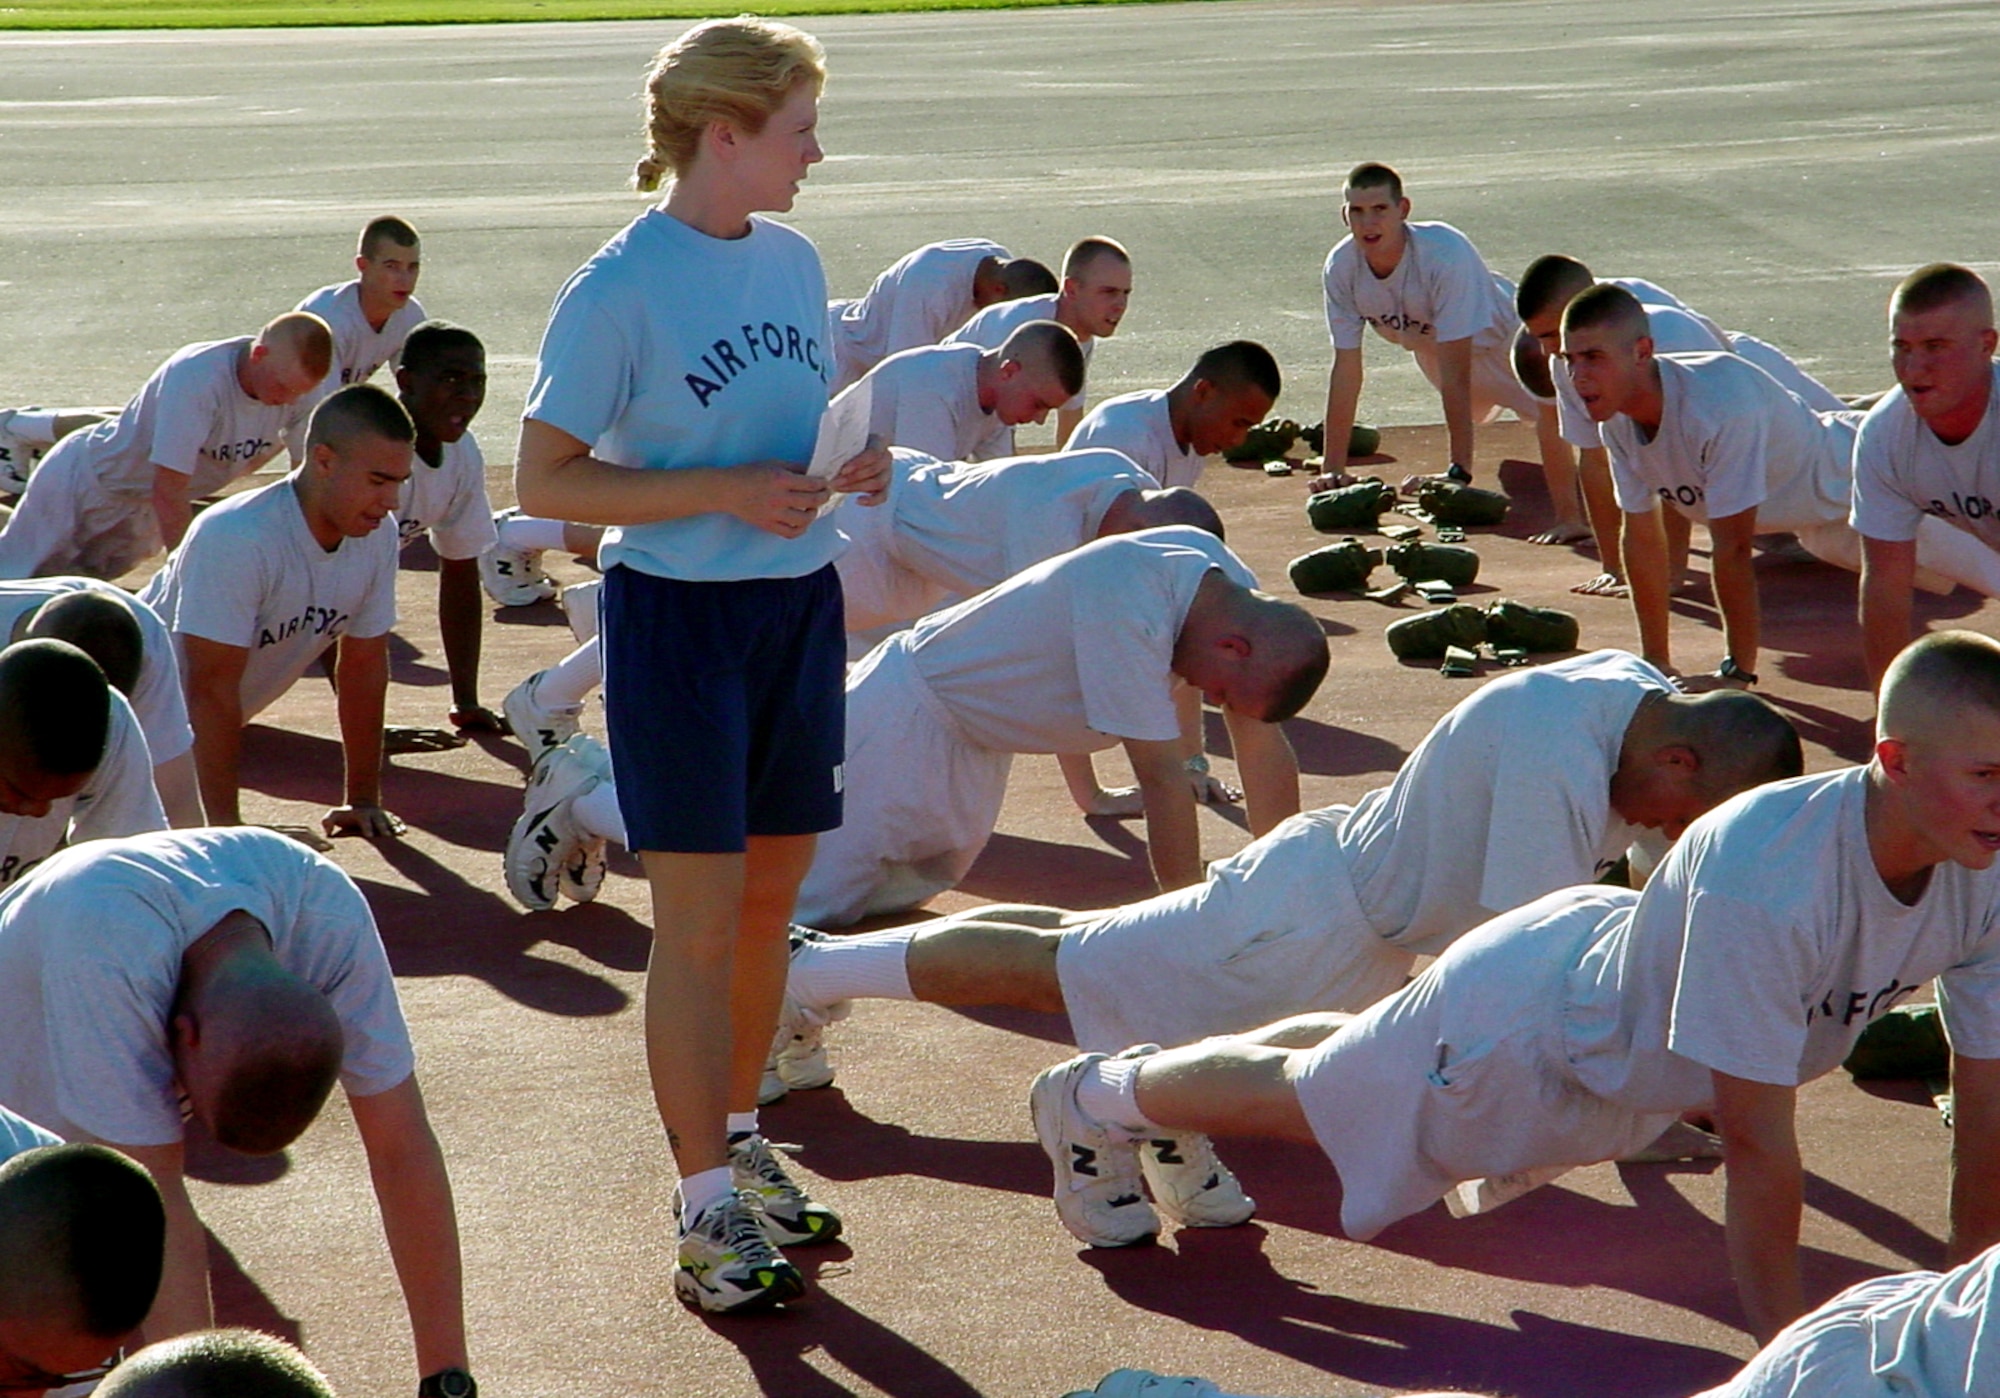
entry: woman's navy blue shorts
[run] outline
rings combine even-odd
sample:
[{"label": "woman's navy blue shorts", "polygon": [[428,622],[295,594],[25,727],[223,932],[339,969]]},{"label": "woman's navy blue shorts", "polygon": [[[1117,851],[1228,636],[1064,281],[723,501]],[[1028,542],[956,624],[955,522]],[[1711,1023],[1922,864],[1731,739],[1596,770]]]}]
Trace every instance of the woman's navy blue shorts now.
[{"label": "woman's navy blue shorts", "polygon": [[841,825],[845,648],[841,585],[831,564],[806,577],[733,581],[687,581],[662,578],[620,565],[607,571],[600,599],[607,728],[621,810],[633,850],[691,853],[743,852],[747,836],[814,835]]}]

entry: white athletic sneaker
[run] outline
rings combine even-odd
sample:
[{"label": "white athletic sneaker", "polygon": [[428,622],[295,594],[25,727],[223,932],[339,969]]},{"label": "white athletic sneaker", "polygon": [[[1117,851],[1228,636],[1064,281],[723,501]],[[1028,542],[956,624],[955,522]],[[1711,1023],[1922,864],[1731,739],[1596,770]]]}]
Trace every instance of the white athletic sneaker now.
[{"label": "white athletic sneaker", "polygon": [[546,753],[563,744],[579,732],[582,705],[543,705],[537,697],[538,686],[547,670],[535,672],[509,692],[502,702],[502,710],[512,732],[527,748],[532,759],[538,761]]},{"label": "white athletic sneaker", "polygon": [[[750,1197],[734,1189],[681,1226],[674,1285],[677,1296],[686,1303],[711,1312],[763,1309],[804,1294],[804,1277],[767,1238],[760,1212]],[[674,1201],[678,1213],[681,1198],[677,1188]]]},{"label": "white athletic sneaker", "polygon": [[1150,1137],[1137,1144],[1142,1176],[1160,1213],[1179,1225],[1197,1227],[1229,1227],[1244,1223],[1254,1215],[1255,1205],[1233,1173],[1216,1155],[1209,1137],[1196,1132]]},{"label": "white athletic sneaker", "polygon": [[787,1173],[762,1134],[748,1133],[730,1138],[728,1145],[732,1183],[739,1192],[753,1200],[762,1216],[764,1229],[771,1242],[784,1247],[830,1242],[841,1234],[842,1222],[833,1211],[814,1201]]},{"label": "white athletic sneaker", "polygon": [[1192,1377],[1169,1377],[1138,1369],[1120,1369],[1109,1374],[1092,1389],[1073,1392],[1066,1398],[1217,1398],[1221,1391],[1213,1381]]},{"label": "white athletic sneaker", "polygon": [[560,602],[570,629],[579,646],[597,637],[599,627],[598,598],[602,585],[602,579],[594,578],[562,588]]},{"label": "white athletic sneaker", "polygon": [[[497,543],[479,556],[479,569],[482,585],[495,603],[504,607],[523,606],[550,599],[556,595],[556,585],[541,569],[542,550],[509,549]],[[495,528],[522,514],[517,507],[509,507],[494,513]]]},{"label": "white athletic sneaker", "polygon": [[1030,1107],[1037,1136],[1054,1169],[1054,1201],[1063,1224],[1074,1237],[1095,1247],[1126,1247],[1157,1235],[1160,1218],[1144,1195],[1136,1149],[1125,1134],[1099,1124],[1086,1115],[1076,1103],[1076,1085],[1082,1074],[1107,1056],[1093,1053],[1079,1056],[1042,1072],[1031,1086]]},{"label": "white athletic sneaker", "polygon": [[523,813],[511,830],[504,857],[506,883],[511,894],[529,910],[545,910],[554,907],[564,868],[582,856],[589,846],[603,844],[587,837],[573,816],[573,801],[599,784],[609,763],[589,749],[603,747],[583,734],[546,754],[537,765],[526,792]]},{"label": "white athletic sneaker", "polygon": [[0,409],[0,492],[17,496],[25,492],[30,475],[49,445],[21,435],[11,429],[16,409]]},{"label": "white athletic sneaker", "polygon": [[[608,872],[606,840],[586,835],[574,855],[558,866],[557,887],[561,896],[575,903],[591,903],[600,892]],[[579,758],[596,770],[600,781],[610,779],[612,772],[608,751],[601,742],[585,735],[574,735],[565,745],[564,751]],[[578,797],[595,787],[591,786],[578,791]]]},{"label": "white athletic sneaker", "polygon": [[[825,1025],[849,1017],[852,1002],[844,1000],[825,1006],[809,1004],[796,998],[788,987],[784,998],[779,1024],[760,1085],[759,1106],[781,1100],[789,1090],[812,1090],[830,1086],[836,1078],[822,1038]],[[828,940],[826,933],[794,923],[789,930],[790,955],[795,959],[807,943]]]}]

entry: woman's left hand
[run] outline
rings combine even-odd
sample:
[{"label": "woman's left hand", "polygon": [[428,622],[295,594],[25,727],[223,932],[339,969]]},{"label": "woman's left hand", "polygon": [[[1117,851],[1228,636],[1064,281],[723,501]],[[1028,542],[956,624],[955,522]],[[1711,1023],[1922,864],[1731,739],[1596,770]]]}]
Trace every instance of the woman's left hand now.
[{"label": "woman's left hand", "polygon": [[892,462],[887,446],[879,435],[871,435],[865,448],[842,465],[829,483],[834,492],[861,495],[861,504],[868,506],[879,505],[885,497],[890,481]]}]

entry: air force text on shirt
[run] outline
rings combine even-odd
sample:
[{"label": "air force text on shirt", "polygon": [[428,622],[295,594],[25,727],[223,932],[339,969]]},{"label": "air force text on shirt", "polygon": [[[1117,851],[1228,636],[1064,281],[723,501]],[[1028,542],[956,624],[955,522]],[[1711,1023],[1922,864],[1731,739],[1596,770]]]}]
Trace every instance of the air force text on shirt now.
[{"label": "air force text on shirt", "polygon": [[1846,995],[1844,1003],[1837,1003],[1838,995],[1830,993],[1820,1004],[1808,1008],[1807,1021],[1809,1025],[1818,1019],[1838,1016],[1844,1026],[1858,1019],[1869,1021],[1917,993],[1922,987],[1917,984],[1904,984],[1894,977],[1889,984],[1874,992],[1852,991]]},{"label": "air force text on shirt", "polygon": [[1434,336],[1434,324],[1403,313],[1392,311],[1379,316],[1363,314],[1362,319],[1377,328],[1423,336]]},{"label": "air force text on shirt", "polygon": [[351,615],[333,608],[308,604],[296,617],[287,621],[260,628],[256,648],[260,649],[280,643],[300,634],[324,635],[337,637],[347,628]]},{"label": "air force text on shirt", "polygon": [[1954,491],[1949,502],[1941,499],[1932,499],[1925,508],[1927,513],[1946,519],[1961,517],[1970,520],[1988,519],[1994,517],[1994,504],[1992,500],[1980,495],[1963,495]]},{"label": "air force text on shirt", "polygon": [[274,443],[261,437],[253,437],[239,442],[227,442],[202,448],[200,454],[222,463],[249,461],[273,449]]},{"label": "air force text on shirt", "polygon": [[819,339],[794,324],[779,325],[767,320],[759,325],[742,324],[737,339],[717,339],[699,358],[708,375],[691,372],[684,373],[685,381],[703,409],[739,376],[760,365],[788,361],[804,364],[823,380],[826,376]]}]

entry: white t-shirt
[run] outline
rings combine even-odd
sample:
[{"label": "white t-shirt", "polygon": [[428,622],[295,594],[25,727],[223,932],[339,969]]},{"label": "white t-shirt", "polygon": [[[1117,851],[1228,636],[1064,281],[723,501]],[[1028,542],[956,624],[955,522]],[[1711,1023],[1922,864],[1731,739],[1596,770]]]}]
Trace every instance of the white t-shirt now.
[{"label": "white t-shirt", "polygon": [[870,429],[889,445],[906,448],[943,461],[979,460],[998,433],[1007,432],[996,415],[981,408],[978,398],[977,370],[986,351],[971,344],[924,345],[901,351],[883,360],[865,375],[870,395]]},{"label": "white t-shirt", "polygon": [[1565,886],[1592,882],[1612,866],[1638,833],[1610,807],[1610,788],[1630,720],[1648,694],[1672,693],[1672,685],[1657,668],[1626,652],[1608,649],[1497,677],[1440,719],[1386,787],[1368,792],[1340,822],[1338,838],[1358,901],[1378,934],[1409,951],[1434,956],[1476,924]]},{"label": "white t-shirt", "polygon": [[281,696],[322,652],[343,634],[365,639],[387,633],[396,623],[395,590],[398,544],[396,531],[389,523],[360,538],[346,538],[330,553],[313,539],[289,476],[266,487],[234,496],[197,516],[184,540],[140,595],[159,612],[176,637],[192,636],[249,650],[241,688],[243,716],[247,720]]},{"label": "white t-shirt", "polygon": [[1601,425],[1619,505],[1629,513],[1649,513],[1664,500],[1689,518],[1703,522],[1757,508],[1759,531],[1791,530],[1846,517],[1851,445],[1859,413],[1816,413],[1762,370],[1729,353],[1656,356],[1664,398],[1661,426],[1649,441],[1631,418],[1620,413]]},{"label": "white t-shirt", "polygon": [[1033,753],[1092,752],[1124,739],[1169,741],[1180,732],[1171,692],[1173,648],[1201,580],[1214,568],[1242,586],[1255,586],[1255,576],[1219,539],[1194,528],[1175,526],[1100,539],[1030,568],[987,592],[920,619],[911,631],[888,643],[908,645],[916,668],[971,742],[998,751]]},{"label": "white t-shirt", "polygon": [[405,546],[421,534],[428,533],[434,549],[441,559],[475,559],[498,540],[485,483],[485,461],[475,438],[469,430],[455,442],[441,444],[440,463],[434,467],[417,454],[412,455],[410,479],[403,486],[396,515],[399,545]]},{"label": "white t-shirt", "polygon": [[177,652],[165,623],[150,605],[110,583],[83,577],[49,577],[14,581],[0,581],[0,643],[16,636],[16,627],[47,602],[72,592],[93,592],[112,597],[131,611],[141,631],[142,647],[139,675],[129,699],[155,763],[163,763],[191,750],[193,740],[182,685]]},{"label": "white t-shirt", "polygon": [[80,452],[86,457],[88,471],[104,494],[150,499],[155,465],[190,476],[189,498],[200,499],[269,462],[282,448],[288,435],[304,427],[312,405],[305,399],[282,407],[264,404],[244,392],[236,376],[238,363],[253,341],[244,337],[189,345],[168,359],[119,413],[58,443],[50,452]]},{"label": "white t-shirt", "polygon": [[1509,347],[1519,328],[1511,282],[1491,272],[1465,234],[1443,222],[1406,223],[1408,239],[1397,267],[1386,277],[1376,277],[1350,234],[1330,251],[1323,268],[1324,307],[1332,345],[1341,351],[1361,348],[1366,328],[1372,326],[1380,336],[1422,357],[1434,357],[1439,343],[1471,338],[1477,351]]},{"label": "white t-shirt", "polygon": [[317,315],[329,325],[334,343],[334,355],[328,376],[309,398],[316,402],[342,387],[367,381],[383,366],[398,356],[409,333],[428,317],[414,295],[392,312],[379,332],[371,326],[361,308],[359,279],[321,288],[303,299],[295,309]]},{"label": "white t-shirt", "polygon": [[125,698],[114,690],[111,694],[110,714],[104,753],[94,773],[76,794],[53,802],[48,813],[38,818],[0,813],[0,889],[9,886],[65,845],[134,835],[167,829],[168,821],[153,781],[154,763],[136,718]]},{"label": "white t-shirt", "polygon": [[1698,1398],[1977,1398],[2000,1391],[2000,1345],[1994,1344],[1992,1308],[2000,1294],[2000,1248],[1992,1248],[1947,1273],[1919,1271],[1874,1278],[1849,1288],[1787,1327],[1733,1379]]},{"label": "white t-shirt", "polygon": [[927,244],[903,256],[881,273],[862,297],[838,303],[832,329],[843,377],[850,382],[892,355],[914,347],[938,343],[978,311],[973,300],[973,280],[979,264],[988,258],[1007,259],[1010,255],[1002,245],[981,239],[956,239]]},{"label": "white t-shirt", "polygon": [[1111,501],[1130,490],[1151,488],[1152,480],[1124,455],[1107,450],[1067,451],[1044,455],[1013,457],[985,463],[919,462],[911,466],[886,506],[894,511],[889,546],[897,563],[956,594],[968,594],[990,588],[1037,564],[1092,541]]},{"label": "white t-shirt", "polygon": [[1995,504],[2000,501],[2000,364],[1995,364],[1986,413],[1972,434],[1957,445],[1947,445],[1915,414],[1900,386],[1890,391],[1863,419],[1854,448],[1852,524],[1864,537],[1895,541],[1913,541],[1922,515],[1933,514],[1994,548],[2000,548],[2000,522],[1995,519]]},{"label": "white t-shirt", "polygon": [[1710,1070],[1773,1085],[1802,1085],[1840,1065],[1867,1024],[1935,978],[1955,1051],[1979,1058],[2000,1057],[2000,865],[1978,872],[1949,862],[1936,866],[1918,903],[1906,907],[1884,887],[1870,852],[1865,819],[1868,768],[1856,767],[1764,786],[1731,799],[1692,825],[1649,881],[1633,913],[1607,927],[1571,972],[1565,1018],[1567,1055],[1586,1088],[1636,1110],[1679,1111],[1711,1100]]},{"label": "white t-shirt", "polygon": [[[1055,320],[1059,292],[994,303],[983,309],[945,339],[945,344],[974,344],[986,349],[1000,349],[1009,336],[1020,326],[1036,320]],[[1095,345],[1095,337],[1078,334],[1077,338],[1087,367]],[[1084,406],[1085,390],[1081,390],[1062,406],[1065,410],[1080,411]]]},{"label": "white t-shirt", "polygon": [[[524,417],[547,423],[590,445],[598,459],[640,470],[728,467],[764,460],[809,463],[827,400],[826,295],[818,253],[804,234],[756,215],[747,234],[734,240],[708,236],[655,207],[614,236],[563,287],[552,310]],[[598,553],[604,567],[621,564],[658,576],[698,581],[808,576],[832,561],[842,544],[829,512],[791,541],[719,511],[608,530]]]},{"label": "white t-shirt", "polygon": [[[1705,320],[1681,307],[1641,302],[1646,308],[1655,355],[1728,351],[1729,345],[1711,330]],[[1559,426],[1564,440],[1580,448],[1602,448],[1604,443],[1600,427],[1591,417],[1574,384],[1569,365],[1558,357],[1552,357],[1548,365],[1556,389]]]},{"label": "white t-shirt", "polygon": [[366,900],[339,866],[283,835],[250,826],[162,832],[114,842],[99,841],[60,852],[0,898],[0,1024],[0,1101],[69,1139],[87,1135],[125,1147],[165,1145],[182,1140],[183,1128],[167,1026],[186,949],[231,912],[246,912],[266,928],[280,963],[326,994],[346,1034],[341,1080],[350,1095],[371,1096],[398,1086],[413,1072],[414,1058],[388,962]]},{"label": "white t-shirt", "polygon": [[1107,399],[1090,412],[1080,423],[1067,444],[1071,449],[1104,448],[1119,451],[1145,469],[1161,487],[1193,487],[1201,476],[1205,459],[1177,441],[1170,422],[1166,390],[1144,390]]},{"label": "white t-shirt", "polygon": [[47,1131],[4,1107],[0,1107],[0,1164],[31,1149],[62,1144],[62,1138]]}]

